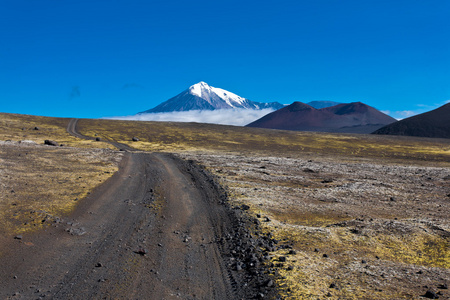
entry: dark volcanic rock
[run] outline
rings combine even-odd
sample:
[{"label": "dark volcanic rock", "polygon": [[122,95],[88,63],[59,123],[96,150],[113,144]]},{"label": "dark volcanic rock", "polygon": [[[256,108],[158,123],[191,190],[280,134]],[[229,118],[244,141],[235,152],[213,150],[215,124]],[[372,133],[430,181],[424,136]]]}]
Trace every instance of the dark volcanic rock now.
[{"label": "dark volcanic rock", "polygon": [[44,143],[46,145],[54,146],[58,146],[60,145],[56,142],[51,140],[45,140]]},{"label": "dark volcanic rock", "polygon": [[439,296],[434,292],[430,290],[426,290],[428,291],[422,296],[429,299],[439,299]]}]

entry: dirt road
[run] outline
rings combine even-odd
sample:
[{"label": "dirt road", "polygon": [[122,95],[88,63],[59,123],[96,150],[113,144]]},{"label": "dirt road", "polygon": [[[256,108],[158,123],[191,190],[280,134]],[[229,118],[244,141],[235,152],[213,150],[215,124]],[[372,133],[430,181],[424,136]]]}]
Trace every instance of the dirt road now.
[{"label": "dirt road", "polygon": [[[38,233],[24,235],[19,239],[11,239],[9,244],[1,246],[0,267],[0,299],[140,299],[250,299],[255,296],[270,295],[274,293],[261,269],[257,265],[238,271],[234,266],[240,259],[261,257],[255,251],[255,241],[247,230],[239,210],[229,208],[224,201],[224,194],[204,170],[191,162],[185,161],[168,154],[130,153],[125,154],[118,172],[80,203],[75,212],[64,220]],[[76,133],[76,122],[71,122],[68,130]]]},{"label": "dirt road", "polygon": [[[96,140],[96,138],[83,135],[79,133],[77,129],[78,119],[70,119],[67,128],[67,132],[72,135],[79,138],[83,139],[92,140]],[[113,140],[107,140],[105,141],[109,143],[117,148],[122,151],[139,151],[125,144],[117,142]]]}]

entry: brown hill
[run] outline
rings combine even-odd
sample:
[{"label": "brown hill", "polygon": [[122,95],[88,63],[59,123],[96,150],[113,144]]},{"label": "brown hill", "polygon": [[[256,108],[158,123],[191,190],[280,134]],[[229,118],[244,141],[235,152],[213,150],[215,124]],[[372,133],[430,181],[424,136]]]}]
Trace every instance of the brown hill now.
[{"label": "brown hill", "polygon": [[249,127],[254,127],[289,130],[304,131],[334,132],[355,133],[370,133],[388,124],[395,122],[395,119],[363,103],[359,102],[344,104],[318,109],[316,109],[306,104],[299,102],[295,102],[290,105],[269,114],[247,125]]},{"label": "brown hill", "polygon": [[442,138],[450,138],[450,102],[434,110],[408,118],[402,120],[381,128],[372,133],[374,134],[395,135]]}]

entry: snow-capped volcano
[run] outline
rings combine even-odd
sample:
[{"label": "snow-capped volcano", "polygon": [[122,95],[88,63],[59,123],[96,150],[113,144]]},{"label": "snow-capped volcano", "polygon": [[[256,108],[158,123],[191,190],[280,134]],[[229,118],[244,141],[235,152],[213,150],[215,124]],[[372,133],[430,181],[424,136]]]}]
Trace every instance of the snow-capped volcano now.
[{"label": "snow-capped volcano", "polygon": [[251,109],[260,109],[269,108],[278,109],[284,106],[278,102],[266,103],[255,102],[239,96],[223,89],[213,87],[202,81],[189,87],[189,88],[178,95],[164,102],[152,109],[142,112],[143,113],[153,113],[178,111],[201,110],[232,109],[232,108]]}]

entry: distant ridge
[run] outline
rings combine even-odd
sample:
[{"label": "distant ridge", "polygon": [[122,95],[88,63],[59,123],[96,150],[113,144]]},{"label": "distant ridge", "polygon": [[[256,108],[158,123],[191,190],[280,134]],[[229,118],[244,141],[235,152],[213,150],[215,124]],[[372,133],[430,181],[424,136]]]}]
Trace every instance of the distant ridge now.
[{"label": "distant ridge", "polygon": [[153,108],[139,113],[154,113],[179,111],[202,110],[230,109],[234,108],[249,109],[263,109],[267,108],[278,109],[283,107],[283,105],[277,102],[265,103],[259,102],[255,102],[239,96],[231,92],[210,86],[205,82],[199,82],[176,96],[164,102]]},{"label": "distant ridge", "polygon": [[269,114],[247,125],[249,127],[257,127],[275,129],[303,131],[335,132],[350,133],[370,133],[388,124],[395,122],[395,119],[379,111],[372,107],[360,102],[343,104],[317,109],[307,104],[300,102],[295,102],[290,105]]},{"label": "distant ridge", "polygon": [[414,116],[404,119],[383,127],[373,132],[374,134],[395,135],[441,138],[450,138],[450,102],[434,110]]}]

